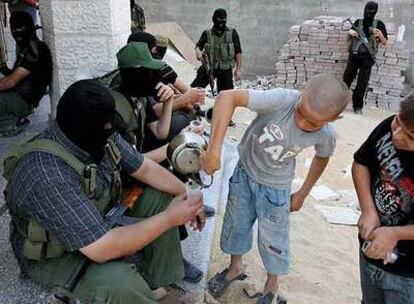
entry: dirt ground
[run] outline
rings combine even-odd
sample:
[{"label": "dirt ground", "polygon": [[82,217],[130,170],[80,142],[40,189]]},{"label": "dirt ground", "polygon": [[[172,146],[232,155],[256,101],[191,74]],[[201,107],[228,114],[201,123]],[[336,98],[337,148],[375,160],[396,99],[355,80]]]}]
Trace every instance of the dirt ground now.
[{"label": "dirt ground", "polygon": [[[290,274],[281,278],[280,282],[282,294],[287,297],[289,304],[306,304],[310,303],[327,304],[359,304],[361,300],[359,285],[357,227],[329,224],[315,208],[316,205],[345,206],[349,203],[349,199],[342,199],[338,201],[328,201],[318,202],[309,196],[300,212],[291,215],[291,270]],[[343,118],[334,123],[338,136],[337,148],[334,156],[330,161],[328,167],[318,184],[323,184],[335,191],[353,189],[351,175],[344,169],[352,163],[353,154],[367,137],[376,125],[392,113],[376,109],[368,108],[363,115],[356,115],[351,110],[346,111]],[[244,296],[243,289],[247,286],[250,290],[261,291],[267,276],[255,243],[253,249],[245,256],[244,262],[247,266],[246,272],[249,277],[246,281],[233,283],[225,294],[217,300],[206,294],[206,303],[239,304],[256,303]],[[224,207],[218,214],[208,279],[228,265],[229,256],[221,252],[219,241],[224,211]],[[249,122],[254,118],[254,114],[247,110],[237,110],[235,117],[237,127],[229,129],[228,138],[236,141],[240,139]],[[297,177],[304,178],[307,172],[306,165],[313,156],[313,149],[308,149],[297,157]]]}]

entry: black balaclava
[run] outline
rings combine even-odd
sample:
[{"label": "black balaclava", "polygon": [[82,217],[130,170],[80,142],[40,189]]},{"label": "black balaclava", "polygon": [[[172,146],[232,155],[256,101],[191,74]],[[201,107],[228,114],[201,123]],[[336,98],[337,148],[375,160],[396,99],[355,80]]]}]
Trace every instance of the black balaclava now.
[{"label": "black balaclava", "polygon": [[162,81],[159,70],[153,70],[148,68],[142,67],[137,68],[126,68],[120,69],[121,79],[121,89],[128,95],[134,97],[146,97],[151,96],[155,97],[157,93],[155,88],[158,83]]},{"label": "black balaclava", "polygon": [[135,32],[128,37],[127,43],[134,42],[143,42],[147,44],[150,51],[152,57],[157,60],[162,60],[164,57],[167,50],[167,48],[157,47],[156,44],[156,37],[149,33],[145,32]]},{"label": "black balaclava", "polygon": [[157,92],[155,88],[158,83],[161,82],[167,85],[174,84],[178,76],[175,72],[169,65],[165,64],[163,67],[158,70],[154,70],[147,68],[143,67],[135,68],[126,68],[120,69],[121,79],[121,89],[128,95],[134,97],[144,97],[153,96],[158,102]]},{"label": "black balaclava", "polygon": [[145,32],[135,32],[128,37],[127,43],[134,42],[143,42],[147,44],[150,51],[152,52],[152,50],[156,45],[156,38],[152,34]]},{"label": "black balaclava", "polygon": [[221,8],[216,10],[215,10],[212,18],[213,24],[213,29],[220,33],[224,32],[226,28],[227,18],[227,11]]},{"label": "black balaclava", "polygon": [[11,14],[10,19],[10,23],[11,33],[17,44],[23,44],[31,39],[35,36],[35,26],[32,18],[30,14],[24,11],[16,11]]},{"label": "black balaclava", "polygon": [[375,16],[378,10],[378,5],[377,3],[373,1],[369,1],[365,6],[364,13],[363,24],[365,27],[369,27],[372,26]]},{"label": "black balaclava", "polygon": [[58,125],[67,138],[73,142],[76,146],[89,153],[92,160],[97,163],[101,161],[104,155],[106,142],[113,132],[113,128],[109,129],[104,128],[106,123],[112,123],[115,112],[115,103],[109,91],[96,80],[81,80],[71,85],[65,92],[58,103],[56,120]]},{"label": "black balaclava", "polygon": [[157,46],[154,52],[151,52],[152,57],[157,60],[163,60],[164,57],[167,51],[167,47],[161,47]]}]

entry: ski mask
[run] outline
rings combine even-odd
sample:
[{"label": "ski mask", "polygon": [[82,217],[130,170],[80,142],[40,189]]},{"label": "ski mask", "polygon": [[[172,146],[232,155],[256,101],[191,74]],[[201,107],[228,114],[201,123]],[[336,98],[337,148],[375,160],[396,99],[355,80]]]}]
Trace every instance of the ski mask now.
[{"label": "ski mask", "polygon": [[216,31],[221,33],[225,31],[226,27],[227,19],[227,11],[221,8],[216,10],[215,11],[212,18],[213,24],[214,24],[213,27]]},{"label": "ski mask", "polygon": [[114,133],[114,128],[106,129],[105,125],[112,122],[115,112],[115,103],[109,91],[96,80],[81,80],[71,85],[65,92],[58,103],[56,120],[58,125],[67,138],[84,151],[88,152],[92,160],[97,163],[101,161],[105,153],[105,146],[109,137]]},{"label": "ski mask", "polygon": [[147,44],[150,51],[154,50],[153,49],[156,45],[156,37],[149,33],[145,32],[135,32],[128,37],[127,43],[134,42],[143,42]]},{"label": "ski mask", "polygon": [[149,49],[151,53],[152,58],[156,59],[157,60],[162,60],[164,57],[167,50],[168,44],[168,40],[166,41],[166,45],[159,45],[157,38],[153,35],[149,33],[145,32],[135,32],[129,36],[127,43],[134,42],[142,42],[147,44]]},{"label": "ski mask", "polygon": [[15,41],[20,44],[29,41],[35,34],[35,28],[33,20],[30,14],[24,11],[16,11],[11,14],[10,19],[10,23],[11,33]]},{"label": "ski mask", "polygon": [[156,96],[157,92],[155,88],[158,83],[162,81],[162,78],[160,77],[159,70],[154,70],[143,67],[137,68],[126,68],[120,69],[121,79],[121,87],[124,92],[128,95],[134,97],[146,97],[151,96],[157,99]]},{"label": "ski mask", "polygon": [[369,1],[365,6],[364,12],[363,25],[367,27],[372,26],[375,16],[378,10],[378,5],[377,3],[373,1]]}]

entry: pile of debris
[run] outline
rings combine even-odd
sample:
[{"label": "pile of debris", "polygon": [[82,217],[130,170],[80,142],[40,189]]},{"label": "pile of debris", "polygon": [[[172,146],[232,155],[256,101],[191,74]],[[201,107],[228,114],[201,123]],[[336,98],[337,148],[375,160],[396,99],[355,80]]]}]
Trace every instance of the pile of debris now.
[{"label": "pile of debris", "polygon": [[[276,64],[276,74],[273,81],[275,86],[287,87],[300,89],[306,81],[315,75],[324,72],[329,72],[334,74],[341,80],[348,60],[348,32],[351,26],[348,22],[344,23],[342,17],[326,16],[319,16],[311,20],[307,20],[300,25],[292,26],[289,31],[290,40],[280,50],[279,60]],[[386,24],[388,35],[388,47],[379,47],[377,58],[378,65],[373,67],[365,101],[368,105],[394,111],[398,109],[404,87],[404,73],[408,66],[409,52],[404,41],[397,41],[396,27],[392,24]]]},{"label": "pile of debris", "polygon": [[257,89],[266,90],[271,89],[275,87],[275,77],[274,75],[270,75],[268,76],[258,76],[255,81],[254,79],[253,81],[249,80],[244,80],[241,82],[236,82],[235,84],[235,88],[238,89]]}]

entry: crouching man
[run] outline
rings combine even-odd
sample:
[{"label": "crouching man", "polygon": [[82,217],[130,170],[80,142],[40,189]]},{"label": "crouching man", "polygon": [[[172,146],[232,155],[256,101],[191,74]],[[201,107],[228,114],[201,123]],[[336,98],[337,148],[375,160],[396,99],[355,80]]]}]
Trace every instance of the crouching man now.
[{"label": "crouching man", "polygon": [[4,62],[0,64],[0,73],[4,75],[0,80],[0,136],[12,136],[18,134],[29,122],[26,118],[38,105],[46,90],[51,81],[52,73],[52,62],[50,52],[46,44],[37,38],[32,17],[26,11],[17,11],[12,13],[10,20],[11,33],[16,43],[16,60],[11,71]]},{"label": "crouching man", "polygon": [[[58,105],[56,123],[33,140],[18,146],[10,152],[5,162],[5,176],[8,180],[6,192],[6,201],[11,217],[11,241],[14,253],[22,271],[35,281],[51,286],[63,285],[83,255],[93,261],[74,290],[74,296],[84,303],[155,303],[151,289],[167,285],[182,279],[184,275],[183,260],[177,226],[196,218],[203,210],[201,195],[188,199],[184,199],[185,185],[166,170],[137,152],[115,132],[112,126],[112,120],[116,111],[114,101],[109,91],[94,80],[83,80],[72,85],[63,95]],[[128,216],[144,218],[141,222],[127,226],[111,228],[102,216],[119,201],[121,193],[120,170],[149,185],[136,204],[129,212]],[[138,258],[125,260],[130,255]]]}]

